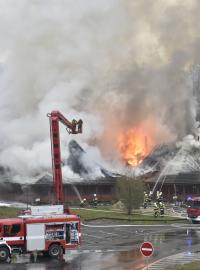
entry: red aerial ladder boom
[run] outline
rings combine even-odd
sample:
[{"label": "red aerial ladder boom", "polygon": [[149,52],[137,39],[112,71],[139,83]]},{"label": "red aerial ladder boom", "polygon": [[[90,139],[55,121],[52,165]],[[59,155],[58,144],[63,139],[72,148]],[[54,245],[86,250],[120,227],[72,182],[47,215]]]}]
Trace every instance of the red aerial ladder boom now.
[{"label": "red aerial ladder boom", "polygon": [[64,197],[62,181],[62,169],[61,154],[60,139],[59,122],[66,126],[66,129],[69,134],[75,134],[82,133],[82,121],[81,119],[77,121],[73,119],[71,122],[64,117],[59,111],[51,111],[53,112],[46,114],[49,118],[50,122],[50,135],[51,141],[52,163],[53,177],[55,189],[55,203],[58,204],[63,204],[64,202]]}]

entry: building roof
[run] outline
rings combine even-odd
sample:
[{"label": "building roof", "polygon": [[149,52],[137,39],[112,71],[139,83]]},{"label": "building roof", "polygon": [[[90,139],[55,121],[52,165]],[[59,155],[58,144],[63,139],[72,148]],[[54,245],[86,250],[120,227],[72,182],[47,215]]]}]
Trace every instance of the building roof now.
[{"label": "building roof", "polygon": [[[192,184],[200,184],[200,172],[190,172],[186,173],[181,173],[174,175],[165,175],[161,177],[160,176],[159,183],[170,184],[183,184],[187,185]],[[145,182],[150,183],[155,183],[157,180],[159,176],[159,174],[158,174],[156,175],[155,175],[145,179]]]}]

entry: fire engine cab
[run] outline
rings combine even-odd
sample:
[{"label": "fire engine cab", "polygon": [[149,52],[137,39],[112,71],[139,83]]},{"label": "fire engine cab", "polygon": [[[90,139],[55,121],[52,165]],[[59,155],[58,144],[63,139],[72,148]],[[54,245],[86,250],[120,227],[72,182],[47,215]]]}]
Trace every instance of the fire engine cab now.
[{"label": "fire engine cab", "polygon": [[81,234],[80,231],[80,219],[77,215],[65,214],[62,205],[53,205],[51,206],[32,206],[31,208],[30,215],[25,215],[18,218],[0,219],[0,261],[6,261],[10,257],[12,253],[17,253],[21,254],[23,253],[42,252],[48,254],[51,258],[56,258],[65,253],[65,249],[69,248],[71,249],[79,247]]},{"label": "fire engine cab", "polygon": [[195,197],[191,197],[187,198],[187,209],[188,221],[189,219],[192,223],[196,224],[194,223],[200,223],[200,196],[193,196]]}]

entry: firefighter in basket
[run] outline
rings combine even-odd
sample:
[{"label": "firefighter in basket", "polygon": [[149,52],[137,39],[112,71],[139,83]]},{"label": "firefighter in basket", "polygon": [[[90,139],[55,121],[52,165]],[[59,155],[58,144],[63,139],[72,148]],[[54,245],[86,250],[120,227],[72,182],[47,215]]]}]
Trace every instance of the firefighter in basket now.
[{"label": "firefighter in basket", "polygon": [[154,217],[158,217],[159,213],[159,207],[157,203],[154,203],[154,210],[153,208],[154,212]]}]

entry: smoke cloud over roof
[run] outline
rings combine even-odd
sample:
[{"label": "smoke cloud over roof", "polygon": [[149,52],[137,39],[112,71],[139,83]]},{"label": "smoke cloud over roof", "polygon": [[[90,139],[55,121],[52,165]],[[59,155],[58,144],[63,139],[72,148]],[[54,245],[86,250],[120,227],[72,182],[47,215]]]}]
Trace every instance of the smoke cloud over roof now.
[{"label": "smoke cloud over roof", "polygon": [[61,133],[63,147],[62,155],[65,159],[68,155],[66,144],[73,138],[77,140],[85,150],[91,151],[91,155],[99,161],[109,159],[118,160],[117,143],[117,134],[129,128],[137,126],[143,129],[146,135],[150,132],[156,144],[178,140],[192,132],[199,115],[198,107],[199,97],[200,30],[199,19],[200,2],[196,0],[142,0],[138,1],[126,0],[55,0],[18,0],[0,0],[0,139],[0,164],[11,169],[15,177],[32,177],[51,168],[51,162],[48,119],[45,115],[52,110],[60,110],[69,120],[82,118],[84,122],[83,134],[74,136],[65,134],[65,128],[61,129]]}]

